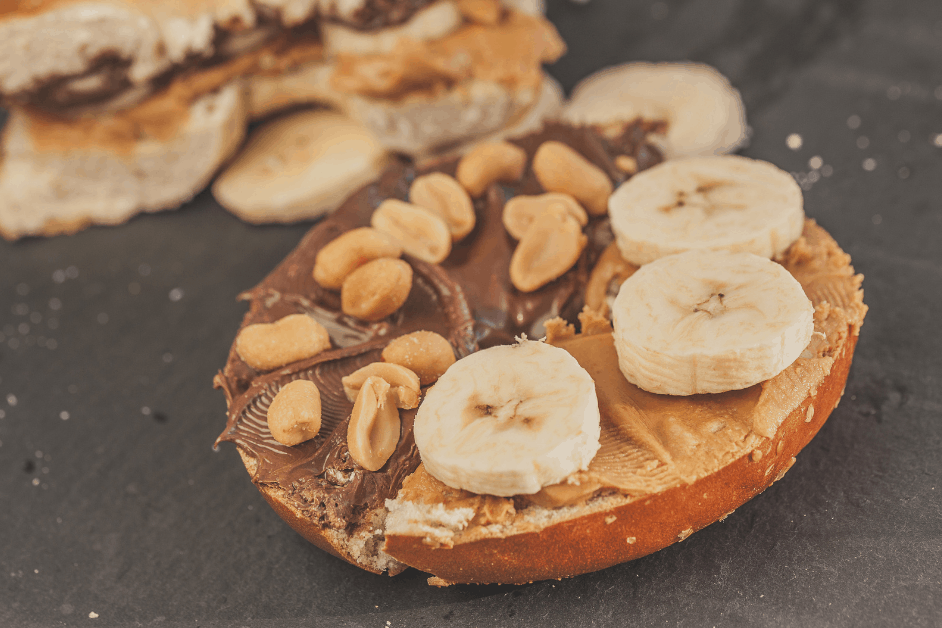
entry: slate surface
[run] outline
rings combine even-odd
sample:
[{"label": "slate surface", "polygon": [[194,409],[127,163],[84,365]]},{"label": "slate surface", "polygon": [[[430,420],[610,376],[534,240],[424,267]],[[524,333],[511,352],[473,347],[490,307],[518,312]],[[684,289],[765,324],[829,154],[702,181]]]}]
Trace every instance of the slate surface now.
[{"label": "slate surface", "polygon": [[[533,626],[681,625],[686,626],[942,626],[942,201],[942,5],[936,0],[883,1],[827,0],[703,0],[636,2],[594,0],[587,5],[551,1],[548,13],[570,45],[570,53],[551,70],[569,89],[579,77],[611,63],[629,60],[699,60],[717,65],[743,92],[754,136],[744,154],[774,162],[805,181],[806,210],[835,236],[864,274],[868,313],[843,401],[785,479],[720,523],[652,556],[587,576],[520,587],[428,587],[422,574],[412,571],[393,579],[366,574],[309,546],[271,511],[251,485],[233,447],[210,448],[224,421],[224,396],[210,387],[245,309],[234,297],[259,280],[294,246],[308,226],[252,227],[239,223],[204,194],[178,212],[139,218],[119,228],[95,228],[73,236],[0,245],[0,626],[476,626],[498,624]],[[795,151],[785,141],[792,133],[803,140]]]}]

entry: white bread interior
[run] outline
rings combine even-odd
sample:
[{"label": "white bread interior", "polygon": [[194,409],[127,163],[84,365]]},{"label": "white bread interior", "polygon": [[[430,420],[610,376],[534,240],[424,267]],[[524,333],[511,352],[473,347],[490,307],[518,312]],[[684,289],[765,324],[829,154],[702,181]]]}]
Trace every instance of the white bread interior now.
[{"label": "white bread interior", "polygon": [[186,122],[167,140],[147,139],[136,142],[126,153],[111,148],[94,145],[65,150],[47,150],[37,147],[32,136],[30,114],[22,110],[12,110],[3,134],[0,161],[0,234],[8,238],[73,232],[89,224],[119,224],[135,214],[175,207],[190,199],[206,185],[222,163],[228,159],[242,142],[247,124],[244,93],[240,83],[233,83],[192,103]]},{"label": "white bread interior", "polygon": [[536,102],[540,92],[540,88],[522,87],[513,90],[498,83],[473,79],[458,85],[438,98],[418,97],[398,102],[353,95],[346,100],[347,113],[360,121],[391,150],[411,155],[426,155],[496,132],[527,110]]}]

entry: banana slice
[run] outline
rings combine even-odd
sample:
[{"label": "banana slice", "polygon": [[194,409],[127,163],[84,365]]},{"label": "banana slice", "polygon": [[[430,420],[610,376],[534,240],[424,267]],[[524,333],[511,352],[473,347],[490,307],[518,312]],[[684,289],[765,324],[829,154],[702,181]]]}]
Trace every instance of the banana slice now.
[{"label": "banana slice", "polygon": [[666,162],[635,175],[615,191],[608,201],[612,228],[624,259],[640,266],[664,256],[692,249],[744,251],[768,258],[780,256],[801,234],[805,222],[801,189],[789,174],[768,163],[737,156],[716,156],[684,159]]},{"label": "banana slice", "polygon": [[721,154],[734,151],[746,141],[745,110],[739,93],[722,74],[708,65],[689,63],[630,63],[605,69],[592,75],[577,85],[563,114],[565,120],[578,124],[608,125],[615,123],[627,123],[639,117],[645,120],[666,122],[667,129],[660,146],[667,157]]},{"label": "banana slice", "polygon": [[813,307],[798,281],[779,264],[753,254],[722,251],[691,251],[662,258],[641,268],[623,283],[613,306],[614,340],[621,370],[628,381],[649,392],[674,395],[714,393],[743,389],[775,376],[795,361],[808,345],[813,333]]},{"label": "banana slice", "polygon": [[600,414],[593,380],[567,351],[544,343],[524,340],[515,345],[492,347],[456,361],[429,391],[419,408],[414,425],[415,441],[428,472],[449,486],[478,493],[505,496],[536,493],[544,486],[560,482],[572,473],[586,468],[599,448]]},{"label": "banana slice", "polygon": [[250,136],[246,146],[231,165],[221,174],[212,187],[213,195],[221,205],[248,222],[288,222],[316,217],[332,210],[353,192],[380,175],[387,161],[387,152],[366,128],[342,114],[324,110],[312,110],[285,116],[261,127]]}]

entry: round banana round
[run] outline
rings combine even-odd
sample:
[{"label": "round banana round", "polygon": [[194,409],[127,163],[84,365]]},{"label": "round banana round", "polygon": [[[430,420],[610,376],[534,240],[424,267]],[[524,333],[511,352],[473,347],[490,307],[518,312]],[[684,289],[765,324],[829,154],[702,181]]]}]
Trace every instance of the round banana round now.
[{"label": "round banana round", "polygon": [[690,251],[666,257],[643,267],[623,283],[613,306],[614,341],[620,369],[628,381],[649,392],[673,395],[688,395],[744,389],[773,377],[792,364],[809,344],[814,330],[813,321],[814,308],[797,280],[779,264],[753,254],[718,251]]},{"label": "round banana round", "polygon": [[419,408],[414,424],[415,441],[427,471],[449,486],[483,494],[506,496],[537,493],[543,486],[560,482],[572,473],[586,468],[599,448],[600,415],[594,382],[591,377],[567,351],[541,342],[523,340],[515,345],[489,348],[455,362],[428,392]]},{"label": "round banana round", "polygon": [[212,188],[215,199],[224,207],[244,220],[254,223],[273,222],[290,222],[317,217],[334,209],[348,196],[362,186],[380,176],[389,159],[386,150],[366,128],[355,120],[333,111],[318,109],[287,115],[260,127],[251,134],[244,149],[217,179]]},{"label": "round banana round", "polygon": [[564,119],[576,124],[590,124],[606,126],[615,123],[627,123],[639,117],[647,121],[662,121],[668,125],[660,146],[668,158],[687,156],[725,154],[743,146],[747,137],[745,109],[739,93],[720,72],[708,65],[685,62],[681,63],[629,63],[604,69],[588,77],[577,85],[563,114]]},{"label": "round banana round", "polygon": [[635,175],[616,190],[609,200],[609,216],[619,249],[626,260],[637,265],[644,265],[664,256],[695,249],[742,251],[768,258],[779,256],[801,235],[804,223],[803,197],[799,186],[788,173],[767,162],[732,155],[708,157],[697,157],[665,162]]}]

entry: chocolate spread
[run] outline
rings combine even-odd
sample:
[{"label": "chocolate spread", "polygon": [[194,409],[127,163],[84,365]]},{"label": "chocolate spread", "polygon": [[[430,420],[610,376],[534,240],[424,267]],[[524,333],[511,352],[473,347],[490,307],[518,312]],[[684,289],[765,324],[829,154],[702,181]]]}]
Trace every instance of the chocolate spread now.
[{"label": "chocolate spread", "polygon": [[[356,526],[362,514],[383,506],[385,500],[395,496],[403,481],[420,463],[412,436],[413,412],[402,412],[403,426],[398,449],[378,472],[364,471],[350,457],[346,443],[347,423],[352,406],[343,393],[340,378],[378,359],[382,348],[394,337],[417,330],[433,330],[449,340],[459,358],[486,346],[511,343],[521,333],[537,339],[545,335],[544,322],[558,315],[574,321],[583,304],[583,294],[593,262],[612,237],[604,219],[589,224],[590,243],[573,269],[541,289],[523,295],[511,285],[508,266],[516,244],[504,230],[501,218],[504,202],[515,194],[538,194],[544,192],[530,169],[518,184],[492,187],[475,203],[476,226],[439,267],[406,257],[416,276],[408,300],[398,312],[377,323],[364,323],[340,313],[339,295],[321,288],[312,278],[313,261],[321,247],[349,229],[367,225],[374,209],[386,198],[407,199],[409,185],[416,176],[432,170],[454,174],[456,158],[418,170],[406,161],[395,161],[378,181],[364,188],[306,235],[297,248],[260,284],[242,296],[252,303],[242,325],[272,322],[292,313],[307,313],[326,326],[335,349],[264,375],[247,366],[232,348],[225,368],[215,380],[226,394],[229,408],[228,426],[216,442],[232,441],[257,462],[253,482],[280,487],[286,500],[308,516],[336,530]],[[542,132],[514,141],[526,151],[530,160],[544,140],[564,141],[605,171],[617,185],[626,176],[616,168],[612,159],[620,154],[653,156],[651,163],[661,159],[655,148],[645,142],[640,121],[635,121],[613,143],[594,130],[549,124]],[[267,407],[281,386],[300,377],[316,382],[322,396],[322,429],[316,438],[293,448],[278,444],[267,429]]]},{"label": "chocolate spread", "polygon": [[[358,30],[369,31],[396,26],[406,22],[434,0],[362,0],[362,6],[345,14],[333,6],[289,27],[284,26],[275,11],[265,6],[256,7],[255,23],[247,27],[238,16],[226,23],[219,22],[219,16],[226,5],[218,0],[168,0],[141,2],[134,0],[122,0],[126,4],[138,6],[142,13],[161,23],[182,17],[191,20],[204,15],[216,16],[212,46],[203,54],[190,54],[182,62],[174,64],[148,80],[147,87],[132,84],[127,72],[132,60],[121,57],[117,52],[106,52],[93,60],[81,74],[49,75],[21,92],[3,95],[15,104],[30,106],[51,113],[70,114],[79,109],[113,109],[116,102],[125,108],[148,94],[158,91],[172,81],[196,72],[222,64],[234,58],[232,43],[239,39],[251,39],[256,43],[244,52],[250,53],[273,41],[289,39],[310,44],[320,42],[319,25],[322,21],[337,22]],[[75,0],[0,0],[0,20],[37,14],[73,4]],[[132,92],[137,93],[137,100],[129,102],[126,96]]]}]

